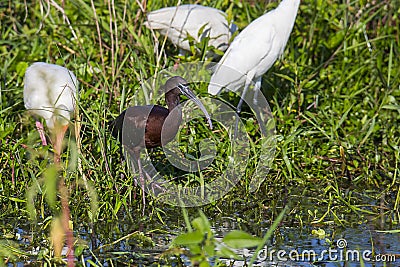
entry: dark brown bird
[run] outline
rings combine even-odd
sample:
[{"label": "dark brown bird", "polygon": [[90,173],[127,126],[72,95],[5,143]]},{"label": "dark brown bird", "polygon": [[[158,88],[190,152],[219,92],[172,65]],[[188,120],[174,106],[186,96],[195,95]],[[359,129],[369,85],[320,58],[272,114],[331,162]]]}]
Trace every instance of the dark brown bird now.
[{"label": "dark brown bird", "polygon": [[124,111],[114,120],[110,124],[110,129],[113,136],[119,140],[129,154],[132,155],[138,166],[140,180],[143,193],[143,203],[145,207],[144,188],[144,178],[140,158],[140,150],[144,148],[153,148],[162,146],[173,140],[177,133],[182,120],[182,114],[180,105],[180,95],[183,94],[196,103],[206,116],[209,125],[212,130],[212,124],[210,116],[204,106],[189,88],[187,81],[178,75],[167,80],[161,89],[165,91],[165,99],[168,109],[164,107],[157,105],[138,106],[130,107]]}]

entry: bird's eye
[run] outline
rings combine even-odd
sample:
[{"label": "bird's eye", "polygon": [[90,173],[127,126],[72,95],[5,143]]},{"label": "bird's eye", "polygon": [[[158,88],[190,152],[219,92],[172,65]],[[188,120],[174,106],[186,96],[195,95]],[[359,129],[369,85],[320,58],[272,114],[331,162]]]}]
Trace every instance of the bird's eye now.
[{"label": "bird's eye", "polygon": [[179,84],[177,87],[181,90],[185,90],[186,91],[188,87],[188,84]]}]

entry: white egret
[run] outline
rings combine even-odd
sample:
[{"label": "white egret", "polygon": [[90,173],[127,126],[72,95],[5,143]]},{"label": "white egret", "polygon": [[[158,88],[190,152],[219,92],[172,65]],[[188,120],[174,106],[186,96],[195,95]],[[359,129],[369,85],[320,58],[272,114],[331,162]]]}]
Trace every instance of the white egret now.
[{"label": "white egret", "polygon": [[261,83],[262,75],[272,66],[279,56],[283,53],[294,24],[300,2],[300,0],[283,0],[277,8],[267,13],[250,23],[233,41],[215,69],[210,81],[208,92],[213,95],[218,94],[224,87],[237,92],[243,85],[244,88],[241,99],[237,108],[237,112],[240,112],[244,97],[251,82],[255,81],[254,92],[254,101],[256,103],[257,93],[261,87]]},{"label": "white egret", "polygon": [[[51,139],[55,153],[55,161],[59,161],[62,148],[62,142],[70,120],[75,108],[75,101],[78,85],[77,79],[73,73],[66,68],[57,65],[40,62],[36,62],[26,69],[24,83],[24,99],[25,107],[34,115],[43,117],[51,133]],[[39,121],[37,121],[38,130],[43,127]],[[41,136],[43,144],[45,144],[45,136]]]},{"label": "white egret", "polygon": [[159,31],[162,35],[167,36],[170,41],[181,49],[190,51],[190,45],[188,40],[188,36],[192,37],[199,43],[203,38],[208,37],[210,38],[208,44],[224,52],[228,47],[230,38],[237,28],[235,24],[228,23],[227,16],[223,11],[210,7],[192,4],[187,4],[174,7],[168,7],[153,11],[148,14],[145,24],[148,28]]}]

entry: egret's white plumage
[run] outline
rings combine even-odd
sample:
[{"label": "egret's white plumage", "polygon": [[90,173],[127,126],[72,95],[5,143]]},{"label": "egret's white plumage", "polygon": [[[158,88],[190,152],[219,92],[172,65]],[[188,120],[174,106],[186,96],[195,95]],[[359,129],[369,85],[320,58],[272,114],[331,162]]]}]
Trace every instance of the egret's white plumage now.
[{"label": "egret's white plumage", "polygon": [[[261,77],[274,63],[283,52],[293,27],[300,2],[300,0],[282,0],[278,7],[253,21],[235,38],[217,66],[211,78],[208,90],[210,94],[217,95],[225,86],[231,90],[236,91],[244,86],[243,97],[251,81],[255,81],[255,86],[254,90],[258,91],[261,86]],[[238,107],[238,112],[240,110],[241,101]]]},{"label": "egret's white plumage", "polygon": [[[37,116],[43,117],[52,134],[52,141],[55,152],[55,161],[59,161],[62,148],[62,141],[70,120],[75,108],[75,100],[77,91],[78,83],[77,79],[73,73],[67,69],[57,65],[40,62],[36,62],[26,69],[24,83],[24,99],[25,107],[33,114]],[[42,143],[46,145],[46,140],[43,133],[43,127],[38,121],[36,124],[42,139]]]},{"label": "egret's white plumage", "polygon": [[56,123],[60,123],[62,125],[67,125],[75,108],[75,100],[78,84],[77,79],[73,73],[66,68],[58,65],[51,64],[40,62],[36,62],[26,69],[24,84],[24,99],[25,107],[32,113],[45,119],[47,127],[50,129],[54,128]]},{"label": "egret's white plumage", "polygon": [[236,25],[228,23],[227,16],[224,12],[214,8],[192,4],[187,4],[174,7],[168,7],[150,12],[147,17],[146,27],[159,31],[162,35],[167,36],[170,41],[177,46],[182,49],[190,51],[190,45],[187,39],[188,35],[192,36],[199,43],[204,37],[209,37],[210,39],[208,44],[222,51],[227,49],[231,36],[236,30]]}]

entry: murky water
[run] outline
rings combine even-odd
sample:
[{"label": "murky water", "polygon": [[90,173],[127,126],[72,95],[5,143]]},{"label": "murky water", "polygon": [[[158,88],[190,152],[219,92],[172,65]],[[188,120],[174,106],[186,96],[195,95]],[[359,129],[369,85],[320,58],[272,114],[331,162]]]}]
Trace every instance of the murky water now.
[{"label": "murky water", "polygon": [[[325,267],[348,266],[361,266],[362,261],[366,266],[400,266],[400,233],[389,233],[376,230],[374,226],[363,224],[353,228],[343,228],[324,225],[317,227],[286,227],[282,226],[275,232],[274,237],[258,254],[254,266],[321,266]],[[120,224],[103,223],[96,227],[95,233],[90,231],[81,225],[76,228],[75,235],[78,239],[78,244],[86,248],[77,263],[79,267],[83,257],[86,262],[90,260],[101,266],[113,266],[121,264],[139,266],[154,266],[167,264],[166,260],[160,260],[160,256],[167,250],[174,237],[171,233],[178,232],[164,225],[146,235],[139,231],[136,225],[122,223]],[[47,240],[31,243],[32,237],[29,233],[31,226],[20,228],[11,228],[12,224],[8,223],[9,237],[17,242],[21,250],[34,255],[26,258],[26,261],[9,264],[7,266],[41,266],[43,262],[37,261],[37,253],[43,253],[49,247]],[[221,239],[231,230],[238,229],[238,225],[227,217],[214,222],[214,231],[217,239]],[[225,259],[228,266],[245,266],[254,254],[254,250],[242,249],[236,251],[238,255],[243,256],[247,261]],[[252,225],[251,228],[260,231],[261,235],[265,233],[270,223],[263,225]],[[172,259],[167,262],[174,266],[180,266],[177,259]],[[180,263],[189,265],[190,261],[183,256]],[[313,234],[313,230],[324,229],[317,235]],[[181,232],[186,230],[182,227]]]},{"label": "murky water", "polygon": [[[385,233],[376,231],[365,225],[360,225],[356,228],[335,228],[332,230],[327,230],[325,226],[325,236],[319,236],[311,234],[314,228],[280,228],[278,233],[257,255],[255,266],[322,266],[326,267],[341,266],[360,266],[361,262],[364,262],[365,266],[385,266],[400,266],[400,233]],[[245,250],[238,250],[238,254],[250,259],[254,254],[254,250]],[[244,262],[237,261],[233,266],[243,266]],[[221,236],[224,232],[218,232]]]}]

